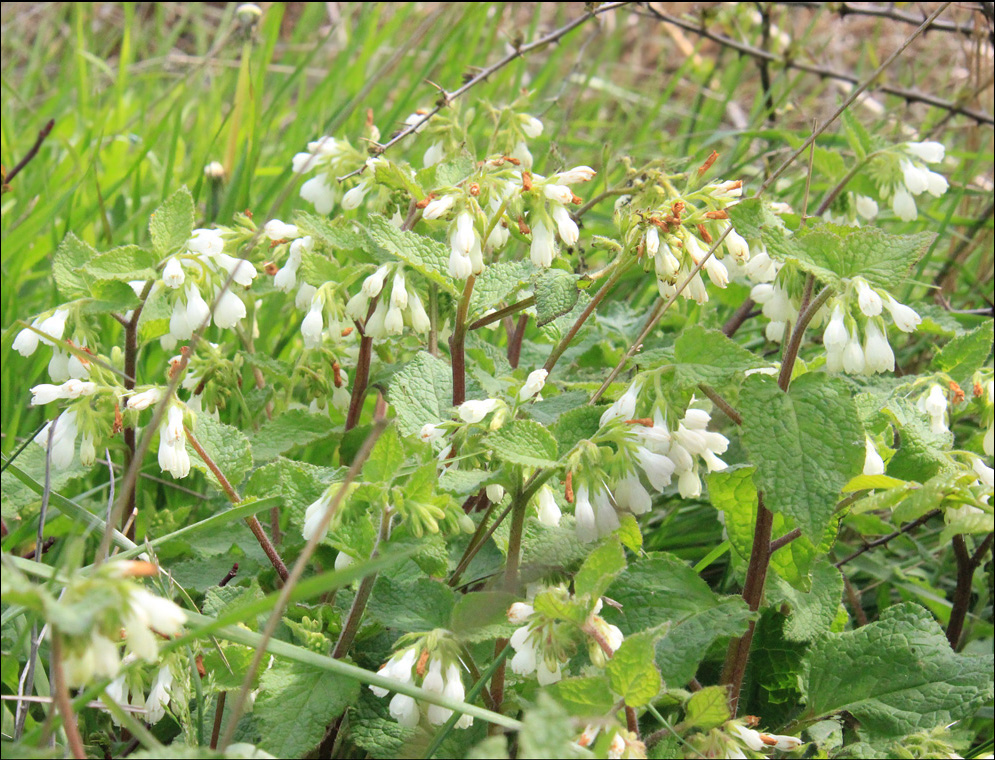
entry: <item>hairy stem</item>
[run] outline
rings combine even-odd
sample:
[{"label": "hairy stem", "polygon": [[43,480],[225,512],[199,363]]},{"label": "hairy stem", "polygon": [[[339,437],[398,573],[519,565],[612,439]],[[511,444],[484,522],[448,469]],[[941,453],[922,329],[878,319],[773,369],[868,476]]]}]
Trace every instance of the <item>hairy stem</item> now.
[{"label": "hairy stem", "polygon": [[968,609],[970,603],[973,580],[976,569],[980,565],[992,544],[993,534],[988,534],[973,555],[969,553],[964,535],[954,535],[952,544],[957,566],[957,578],[950,617],[946,633],[948,641],[953,649],[957,649],[961,639]]},{"label": "hairy stem", "polygon": [[465,401],[465,384],[466,380],[465,361],[465,338],[467,330],[466,320],[473,291],[476,276],[472,274],[467,278],[457,311],[455,327],[450,342],[453,387],[452,400],[453,406],[458,406]]},{"label": "hairy stem", "polygon": [[245,708],[248,697],[262,661],[267,653],[267,646],[281,621],[293,590],[303,575],[304,570],[327,531],[329,525],[353,481],[357,478],[373,447],[388,424],[385,419],[377,419],[355,457],[348,473],[331,500],[319,525],[299,555],[268,619],[252,661],[231,710],[227,728],[218,748],[222,751],[230,744]]},{"label": "hairy stem", "polygon": [[476,330],[501,320],[507,316],[513,315],[535,304],[535,296],[531,296],[478,319],[467,328],[470,331]]},{"label": "hairy stem", "polygon": [[620,258],[616,263],[610,277],[590,301],[571,327],[551,352],[544,366],[546,372],[551,372],[559,359],[573,341],[579,331],[587,320],[615,285],[628,268],[628,264],[623,263]]},{"label": "hairy stem", "polygon": [[[376,579],[376,573],[365,576],[361,582],[335,647],[332,653],[332,658],[339,659],[347,655],[357,633]],[[377,542],[370,559],[377,558],[380,545],[389,540],[391,518],[392,514],[390,508],[385,505],[382,511]]]},{"label": "hairy stem", "polygon": [[[283,582],[287,581],[289,573],[285,564],[256,517],[252,515],[244,519],[246,523]],[[240,504],[241,499],[227,478],[190,430],[184,425],[185,435],[191,446],[201,458],[218,481],[229,500],[234,505]]]},{"label": "hairy stem", "polygon": [[[358,423],[361,415],[369,378],[373,339],[365,333],[365,323],[361,326],[357,320],[355,325],[361,336],[360,344],[353,381],[353,387],[345,425],[345,432],[353,429]],[[376,309],[380,295],[371,300],[366,319],[368,321]]]},{"label": "hairy stem", "polygon": [[64,673],[61,636],[56,633],[52,638],[51,648],[52,646],[50,667],[52,672],[53,694],[55,705],[61,715],[63,726],[69,746],[74,758],[82,759],[87,757],[83,742],[79,732],[76,716],[72,708]]}]

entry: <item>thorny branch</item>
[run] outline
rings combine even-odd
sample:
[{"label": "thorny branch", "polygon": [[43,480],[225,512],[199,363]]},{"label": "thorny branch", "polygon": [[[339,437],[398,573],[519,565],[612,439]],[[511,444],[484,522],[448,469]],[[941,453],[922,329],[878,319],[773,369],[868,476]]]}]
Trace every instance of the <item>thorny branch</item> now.
[{"label": "thorny branch", "polygon": [[[651,15],[660,21],[674,25],[746,55],[826,78],[858,85],[862,78],[852,74],[787,58],[708,30],[702,23],[697,23],[677,17],[659,10],[648,3],[643,6],[647,8]],[[980,123],[995,126],[995,117],[990,113],[962,105],[921,91],[908,89],[882,83],[870,85],[879,91],[899,97],[909,102],[917,102],[969,117]],[[878,72],[867,80],[873,83]],[[927,19],[926,23],[933,23]]]},{"label": "thorny branch", "polygon": [[[584,15],[580,16],[561,27],[527,44],[519,46],[494,64],[485,68],[468,80],[463,85],[451,92],[443,90],[436,105],[419,120],[406,126],[394,135],[385,143],[371,145],[371,152],[377,155],[381,155],[399,142],[420,129],[444,108],[450,105],[461,96],[518,58],[557,41],[574,29],[597,16],[620,8],[630,4],[629,2],[611,2],[588,10]],[[367,168],[365,164],[352,172],[337,178],[339,182],[362,173]]]}]

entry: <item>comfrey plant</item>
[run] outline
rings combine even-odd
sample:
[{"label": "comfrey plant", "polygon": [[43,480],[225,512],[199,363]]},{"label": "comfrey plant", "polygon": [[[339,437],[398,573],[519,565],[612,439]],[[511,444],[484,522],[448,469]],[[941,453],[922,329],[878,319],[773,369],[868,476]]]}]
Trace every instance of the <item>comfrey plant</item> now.
[{"label": "comfrey plant", "polygon": [[[25,358],[42,349],[51,361],[29,396],[50,418],[10,471],[29,484],[28,461],[47,473],[44,504],[106,531],[98,547],[86,534],[75,543],[76,574],[35,583],[44,564],[18,557],[4,573],[4,597],[47,622],[59,702],[76,688],[110,712],[93,718],[144,738],[148,724],[182,723],[187,743],[204,743],[205,715],[215,720],[214,746],[229,746],[236,732],[275,754],[354,748],[385,757],[423,746],[465,754],[505,751],[488,724],[519,732],[519,749],[536,748],[536,718],[558,743],[545,754],[587,751],[599,756],[763,757],[801,747],[830,756],[918,735],[931,747],[964,739],[945,732],[993,697],[991,656],[955,651],[969,613],[973,576],[992,544],[992,321],[970,328],[910,300],[909,273],[933,242],[932,233],[897,234],[870,192],[907,222],[945,191],[943,146],[930,141],[885,145],[851,127],[852,169],[826,193],[822,219],[770,201],[751,167],[722,177],[720,155],[680,168],[659,160],[602,165],[600,157],[552,151],[542,120],[518,102],[510,107],[413,112],[403,123],[410,161],[369,121],[362,135],[318,137],[287,161],[299,186],[300,208],[280,219],[238,213],[227,225],[197,226],[198,205],[185,187],[169,197],[150,219],[148,242],[100,252],[71,235],[53,263],[62,303],[21,323],[12,345]],[[943,590],[929,586],[930,610],[906,600],[868,621],[840,568],[891,538],[863,542],[863,533],[903,535],[929,522],[958,567],[954,602],[940,606]],[[121,465],[109,519],[52,493],[90,468]],[[211,494],[206,517],[142,484],[138,472]],[[175,568],[178,604],[137,585],[132,575],[154,561]],[[692,512],[712,526],[697,554],[660,551]],[[215,536],[193,571],[182,560],[198,530]],[[198,575],[229,564],[229,553],[254,572],[205,581]],[[112,541],[150,563],[103,562]],[[17,492],[14,513],[28,524],[35,502]],[[924,359],[925,338],[946,343]]]}]

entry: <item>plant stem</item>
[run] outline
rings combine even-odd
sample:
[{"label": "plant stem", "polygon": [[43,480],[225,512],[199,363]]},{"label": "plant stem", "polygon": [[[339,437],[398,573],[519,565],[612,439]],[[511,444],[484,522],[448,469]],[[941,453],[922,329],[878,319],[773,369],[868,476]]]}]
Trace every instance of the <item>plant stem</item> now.
[{"label": "plant stem", "polygon": [[569,346],[586,321],[628,268],[629,263],[624,264],[620,258],[614,266],[614,270],[609,278],[590,301],[571,327],[551,352],[544,366],[546,372],[551,372],[559,359]]},{"label": "plant stem", "polygon": [[[139,304],[134,311],[130,320],[125,323],[124,370],[124,387],[127,395],[136,388],[136,380],[138,345],[138,323],[147,298],[150,292],[154,281],[148,280],[145,285],[139,299]],[[136,508],[137,478],[125,494],[125,508],[121,516],[121,531],[131,540],[135,539],[134,522],[130,522]],[[122,430],[126,449],[125,468],[130,468],[136,456],[136,437],[135,428],[129,425]]]},{"label": "plant stem", "polygon": [[[184,425],[184,431],[191,446],[204,462],[218,481],[229,500],[234,505],[238,505],[241,500],[234,488],[217,465],[190,430]],[[246,523],[282,580],[286,583],[289,573],[285,564],[255,516],[252,515],[244,519]]]},{"label": "plant stem", "polygon": [[458,306],[453,334],[450,339],[450,344],[453,386],[452,400],[453,406],[458,406],[465,401],[465,338],[467,330],[466,320],[475,282],[476,276],[471,274],[466,281],[462,295]]},{"label": "plant stem", "polygon": [[[766,508],[762,492],[758,491],[757,515],[753,543],[742,596],[752,612],[756,612],[760,607],[772,551],[788,542],[790,534],[772,544],[771,537],[773,518],[772,512]],[[745,634],[730,642],[720,682],[729,689],[729,703],[731,714],[736,715],[743,680],[747,666],[756,621],[751,621]],[[832,291],[826,286],[801,312],[785,351],[778,383],[783,393],[788,391],[793,369],[805,330],[814,315],[829,297]]]},{"label": "plant stem", "polygon": [[[346,433],[358,424],[361,415],[369,378],[370,367],[372,355],[372,345],[373,339],[365,333],[365,323],[361,326],[357,320],[355,325],[361,336],[360,344],[354,376],[352,394],[345,424]],[[380,295],[371,300],[366,319],[368,321],[376,309]]]},{"label": "plant stem", "polygon": [[701,383],[698,387],[706,397],[708,397],[717,407],[723,411],[729,419],[737,425],[741,425],[743,420],[741,415],[713,388],[705,383]]},{"label": "plant stem", "polygon": [[[742,596],[752,613],[760,608],[770,557],[770,549],[773,514],[765,506],[762,495],[758,491],[758,510],[753,543]],[[736,715],[741,687],[747,664],[756,621],[750,621],[746,632],[742,637],[731,639],[721,677],[721,682],[729,691],[729,703],[731,714]]]},{"label": "plant stem", "polygon": [[376,419],[370,432],[355,457],[349,471],[326,509],[322,520],[298,557],[268,619],[254,656],[230,713],[227,729],[217,748],[222,751],[230,744],[245,707],[248,696],[262,661],[267,652],[267,646],[281,621],[293,590],[302,576],[305,568],[324,536],[333,517],[337,511],[351,484],[358,476],[373,447],[388,424],[385,419]]},{"label": "plant stem", "polygon": [[[347,655],[358,631],[363,613],[372,591],[376,578],[376,574],[369,574],[361,582],[335,647],[332,653],[332,658],[339,659]],[[385,505],[382,511],[377,542],[370,559],[375,559],[378,555],[379,547],[389,539],[392,512],[389,507]]]},{"label": "plant stem", "polygon": [[468,331],[473,331],[501,320],[505,317],[516,313],[535,304],[535,296],[531,296],[478,319],[468,327]]},{"label": "plant stem", "polygon": [[835,563],[835,567],[841,568],[864,553],[872,549],[886,544],[895,538],[916,528],[924,524],[934,517],[940,514],[940,509],[935,509],[908,523],[893,532],[873,541],[867,543],[839,562]]},{"label": "plant stem", "polygon": [[82,759],[87,757],[78,728],[76,716],[72,709],[66,684],[62,659],[62,647],[61,636],[57,633],[52,637],[51,648],[51,660],[50,665],[52,673],[54,703],[61,716],[68,743],[74,758]]},{"label": "plant stem", "polygon": [[529,314],[522,314],[519,318],[510,339],[507,351],[507,357],[510,365],[513,369],[517,368],[519,364],[522,346],[525,332],[529,319]]},{"label": "plant stem", "polygon": [[[512,523],[510,529],[508,549],[504,577],[504,590],[509,593],[516,593],[519,582],[519,570],[521,558],[521,549],[525,518],[529,501],[519,496],[513,503]],[[495,712],[500,712],[503,701],[506,661],[502,660],[491,680],[491,694]],[[508,639],[498,639],[495,649],[495,657],[499,656],[508,644]]]},{"label": "plant stem", "polygon": [[223,691],[219,693],[216,702],[216,706],[211,738],[209,747],[213,750],[217,749],[217,746],[221,728],[227,692]]},{"label": "plant stem", "polygon": [[748,297],[743,302],[729,318],[720,330],[728,337],[732,338],[742,325],[750,316],[756,304],[752,299]]},{"label": "plant stem", "polygon": [[976,569],[984,558],[992,544],[993,534],[988,534],[973,555],[969,553],[964,535],[954,535],[952,543],[957,566],[957,579],[951,612],[946,634],[948,641],[953,649],[957,649],[962,635],[970,600],[974,574]]}]

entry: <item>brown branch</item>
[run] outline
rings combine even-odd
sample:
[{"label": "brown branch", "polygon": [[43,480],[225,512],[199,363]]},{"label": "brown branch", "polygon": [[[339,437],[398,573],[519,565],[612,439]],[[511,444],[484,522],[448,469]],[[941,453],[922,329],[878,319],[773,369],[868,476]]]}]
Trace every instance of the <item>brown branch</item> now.
[{"label": "brown branch", "polygon": [[[829,4],[821,2],[791,2],[778,4],[794,7],[803,7],[830,11],[837,14],[842,18],[850,15],[882,18],[917,26],[923,23],[925,16],[916,16],[905,13],[893,7],[877,5],[864,4],[858,5],[846,2],[836,2]],[[937,18],[929,23],[928,30],[958,33],[972,38],[978,30],[974,24],[960,23],[955,21]]]},{"label": "brown branch", "polygon": [[781,548],[792,542],[801,536],[801,529],[796,528],[780,537],[771,541],[770,546],[769,553],[772,554]]},{"label": "brown branch", "polygon": [[5,189],[14,178],[37,154],[41,146],[50,134],[54,126],[54,119],[50,119],[39,132],[34,143],[25,156],[11,170],[3,179]]},{"label": "brown branch", "polygon": [[730,317],[720,330],[728,337],[732,338],[745,321],[755,314],[751,313],[756,304],[752,299],[748,297],[743,302]]},{"label": "brown branch", "polygon": [[[557,41],[574,29],[599,15],[626,6],[629,2],[613,2],[590,8],[584,15],[580,16],[546,35],[525,45],[516,46],[514,50],[495,63],[483,69],[453,92],[443,90],[435,107],[430,110],[418,121],[408,125],[392,136],[385,144],[371,144],[371,152],[381,155],[399,142],[420,129],[444,108],[450,105],[461,96],[518,58],[528,53]],[[339,182],[362,173],[366,167],[365,163],[357,169],[338,178]]]},{"label": "brown branch", "polygon": [[940,509],[935,509],[908,523],[893,532],[873,541],[866,543],[860,548],[839,562],[835,563],[835,567],[840,568],[870,550],[877,547],[885,545],[902,534],[907,533],[924,524],[934,517],[940,514]]},{"label": "brown branch", "polygon": [[[855,75],[812,64],[809,64],[786,58],[708,30],[704,26],[662,12],[648,4],[644,5],[657,20],[674,25],[744,54],[822,77],[857,84],[862,80]],[[885,84],[871,84],[875,89],[901,98],[909,102],[918,102],[971,118],[979,123],[995,125],[995,116],[987,112],[970,108],[926,93]],[[925,29],[933,21],[927,20],[920,30]],[[877,77],[877,72],[868,79],[872,83]]]},{"label": "brown branch", "polygon": [[[233,505],[239,504],[241,499],[227,478],[190,430],[184,425],[184,430],[189,443],[218,481],[222,489]],[[287,581],[289,573],[285,564],[255,516],[251,515],[245,518],[246,523],[282,580]]]},{"label": "brown branch", "polygon": [[52,637],[51,663],[51,667],[55,705],[62,718],[63,727],[70,748],[74,757],[80,759],[87,757],[82,739],[79,732],[76,716],[73,711],[69,696],[63,665],[61,635],[57,633]]},{"label": "brown branch", "polygon": [[529,297],[482,317],[470,324],[467,331],[473,331],[501,320],[505,317],[515,314],[522,310],[535,304],[535,296],[529,296]]},{"label": "brown branch", "polygon": [[974,573],[987,553],[992,544],[993,534],[988,534],[973,555],[968,552],[966,541],[963,535],[954,535],[952,542],[957,568],[957,578],[950,617],[946,633],[948,641],[953,649],[957,649],[961,640],[971,597]]},{"label": "brown branch", "polygon": [[529,314],[521,314],[511,335],[507,351],[507,356],[510,366],[514,369],[518,368],[524,336],[529,319]]}]

